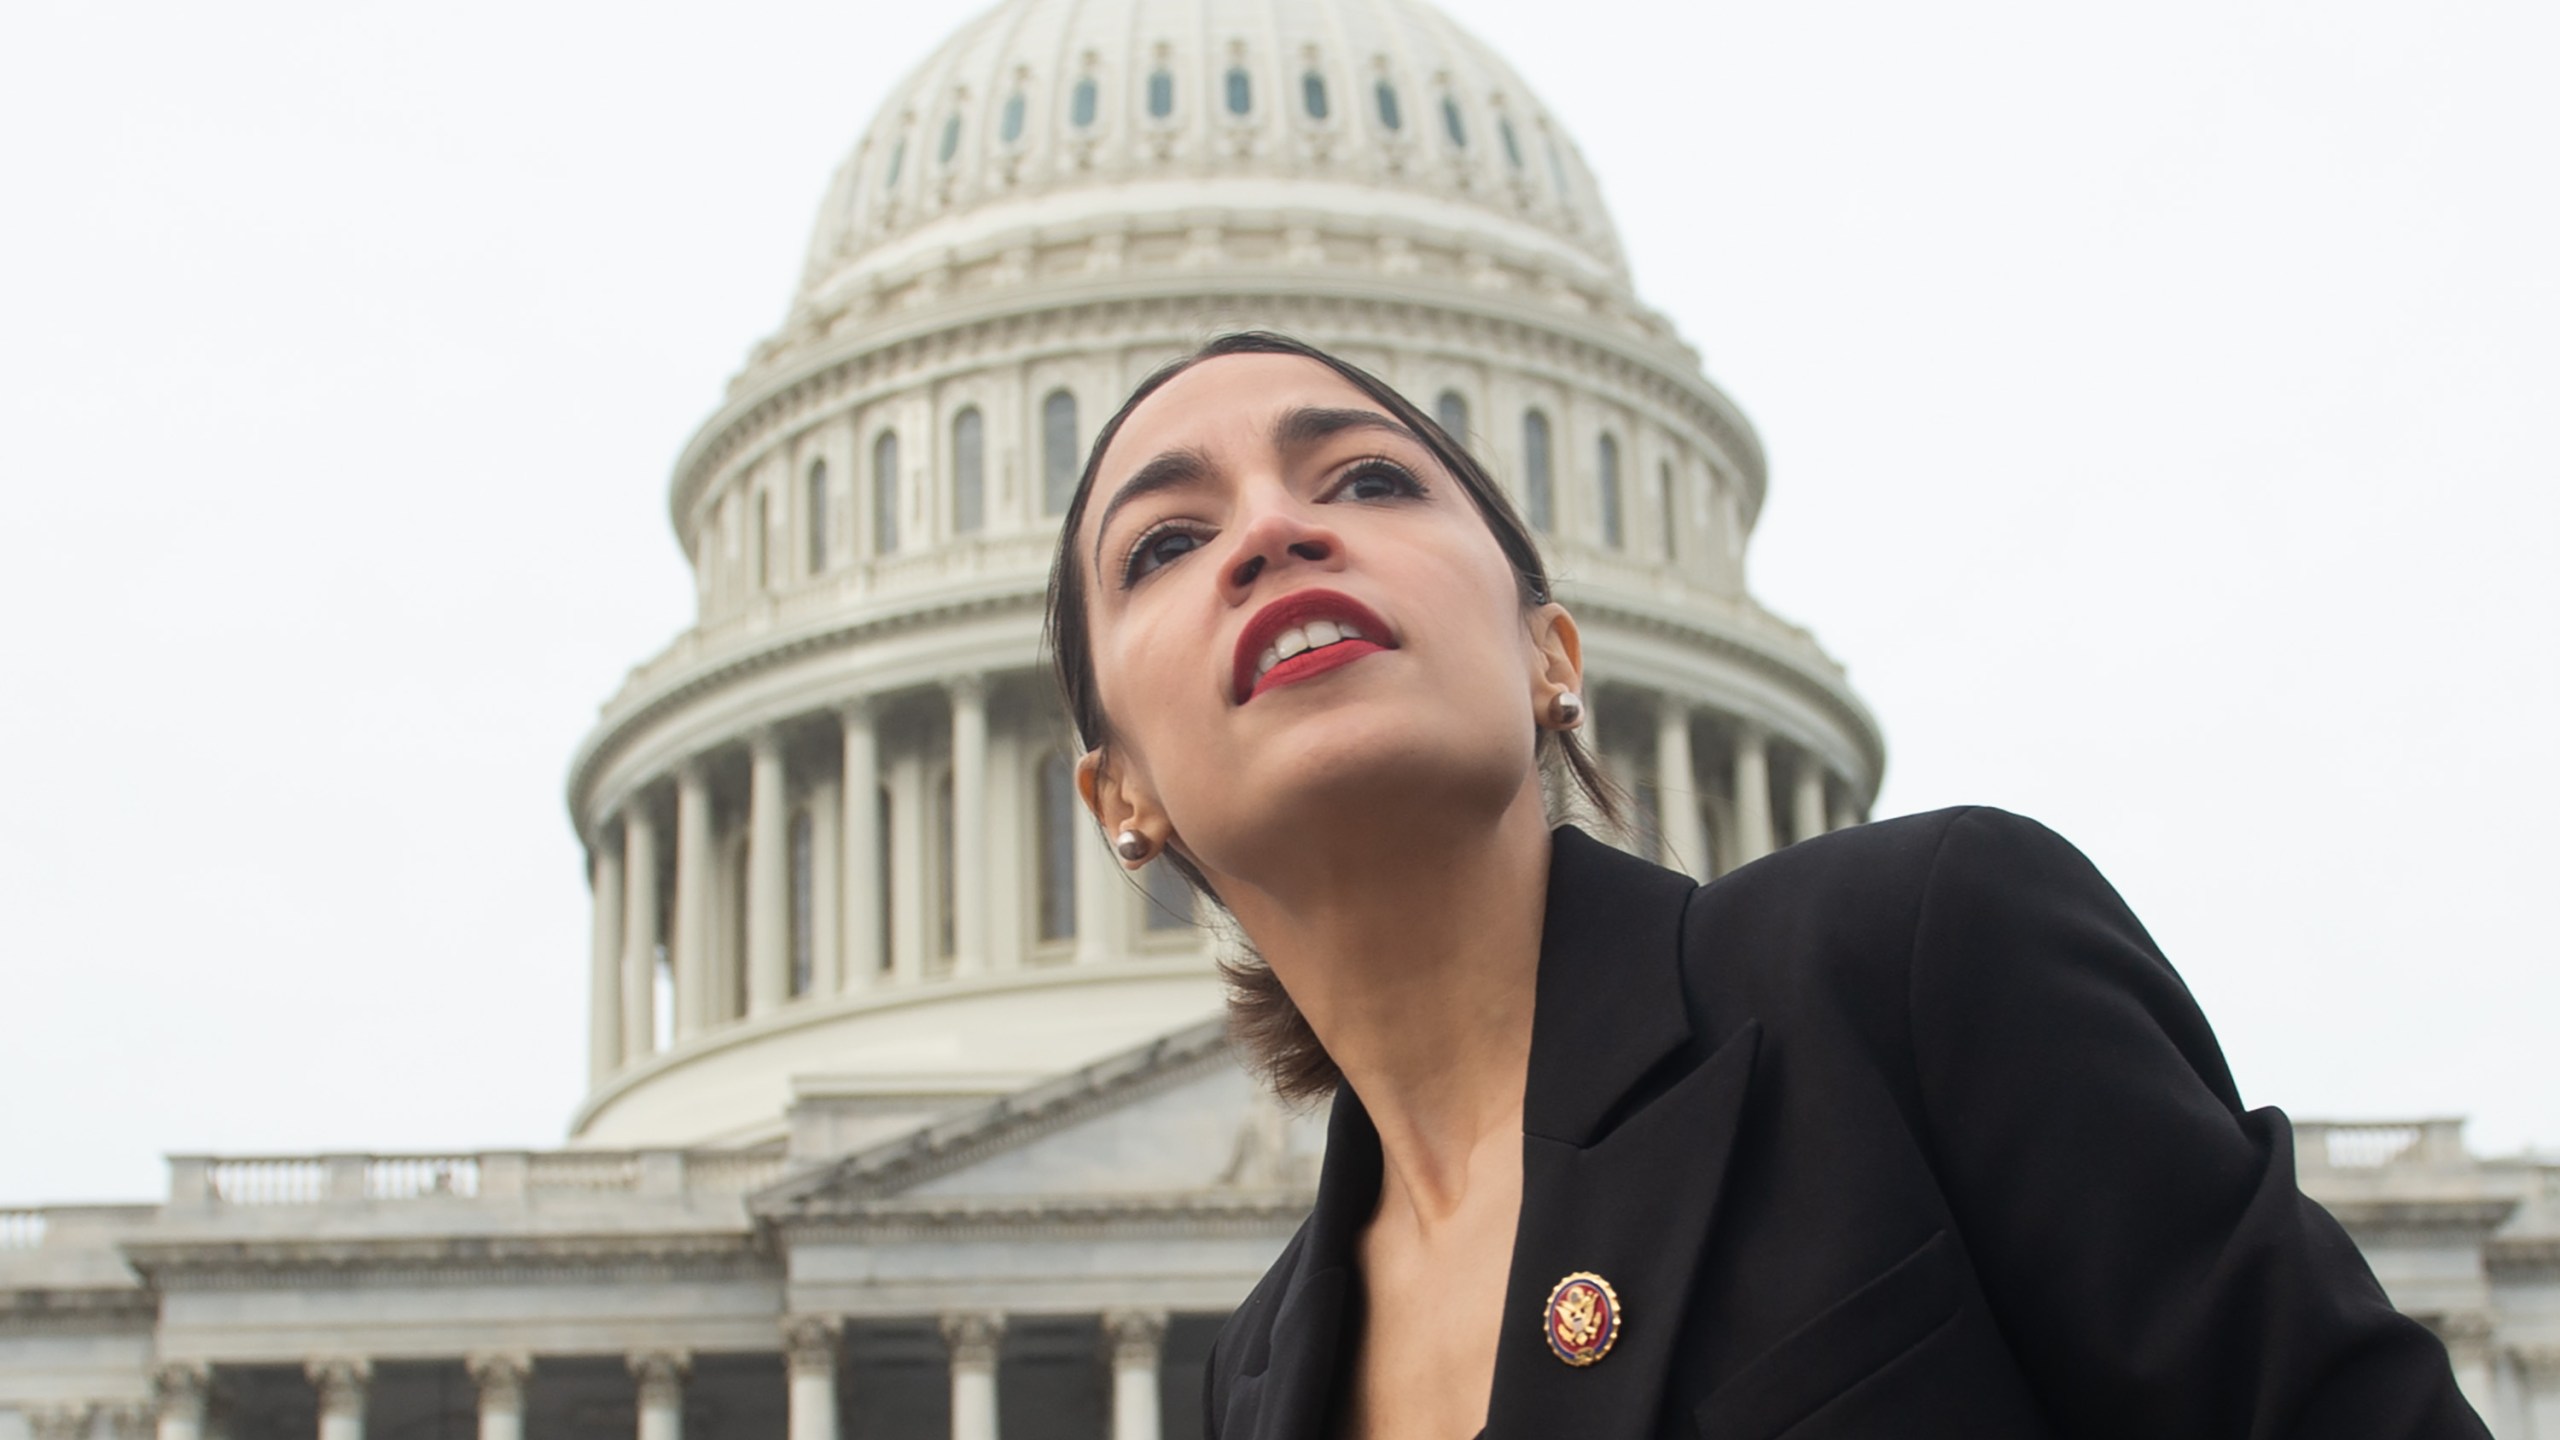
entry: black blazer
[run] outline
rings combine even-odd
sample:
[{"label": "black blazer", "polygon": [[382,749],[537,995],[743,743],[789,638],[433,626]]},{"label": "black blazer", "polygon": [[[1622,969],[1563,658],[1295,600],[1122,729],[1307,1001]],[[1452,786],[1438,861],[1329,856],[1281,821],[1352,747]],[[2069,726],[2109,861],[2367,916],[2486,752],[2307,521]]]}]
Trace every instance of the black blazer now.
[{"label": "black blazer", "polygon": [[[2047,829],[1997,810],[1965,809],[1866,825],[1793,846],[1704,887],[1563,827],[1555,835],[1525,1104],[1523,1189],[1485,1440],[1654,1435],[1726,1440],[1845,1437],[2485,1437],[2431,1332],[2394,1311],[2343,1229],[2297,1190],[2289,1124],[2274,1108],[2245,1113],[2204,1017],[2137,921],[2084,857]],[[1344,1087],[1312,1215],[1219,1336],[1205,1389],[1208,1433],[1223,1440],[1316,1440],[1327,1435],[1361,1309],[1355,1241],[1375,1205],[1382,1170],[1376,1130]],[[1621,1297],[1622,1338],[1597,1364],[1568,1368],[1546,1346],[1543,1308],[1559,1278],[1596,1271]]]}]

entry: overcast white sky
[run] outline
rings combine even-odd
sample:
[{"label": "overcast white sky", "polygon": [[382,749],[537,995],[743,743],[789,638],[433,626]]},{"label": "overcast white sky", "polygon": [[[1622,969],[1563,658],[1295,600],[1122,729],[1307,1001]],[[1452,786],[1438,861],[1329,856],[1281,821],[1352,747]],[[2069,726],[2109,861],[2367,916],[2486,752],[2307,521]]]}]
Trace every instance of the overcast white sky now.
[{"label": "overcast white sky", "polygon": [[[1560,115],[1601,177],[1646,298],[1670,314],[1761,428],[1773,465],[1753,584],[1846,661],[1893,751],[1880,814],[1982,800],[2044,817],[2089,850],[2150,924],[2214,1017],[2248,1099],[2312,1117],[2471,1116],[2475,1149],[2560,1148],[2560,947],[2554,940],[2560,389],[2560,13],[2545,5],[1667,4],[1451,0]],[[947,6],[93,5],[17,0],[0,32],[0,429],[9,471],[0,602],[9,618],[0,750],[14,760],[0,836],[0,1204],[152,1196],[164,1153],[556,1144],[583,1082],[586,897],[559,790],[569,751],[620,674],[687,622],[691,592],[663,518],[668,465],[750,345],[780,320],[824,181],[891,82],[969,12]]]}]

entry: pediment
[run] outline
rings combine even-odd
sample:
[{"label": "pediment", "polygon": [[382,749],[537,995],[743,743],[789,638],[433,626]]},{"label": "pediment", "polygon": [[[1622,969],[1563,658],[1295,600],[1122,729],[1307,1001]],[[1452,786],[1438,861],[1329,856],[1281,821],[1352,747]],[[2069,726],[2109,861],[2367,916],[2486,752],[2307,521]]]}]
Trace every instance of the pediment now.
[{"label": "pediment", "polygon": [[1286,1110],[1246,1073],[1229,1048],[1220,1019],[1170,1032],[1142,1045],[878,1144],[762,1191],[750,1202],[756,1214],[777,1220],[808,1219],[918,1204],[944,1206],[1085,1203],[1172,1199],[1311,1197],[1322,1148],[1324,1117]]}]

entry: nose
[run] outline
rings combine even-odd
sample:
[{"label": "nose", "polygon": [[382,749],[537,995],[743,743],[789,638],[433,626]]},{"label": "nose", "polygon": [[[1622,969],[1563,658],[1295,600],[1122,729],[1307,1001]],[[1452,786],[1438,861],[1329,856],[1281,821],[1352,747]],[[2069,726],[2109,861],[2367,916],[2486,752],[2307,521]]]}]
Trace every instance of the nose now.
[{"label": "nose", "polygon": [[1237,537],[1237,547],[1223,574],[1227,600],[1241,603],[1257,581],[1269,573],[1303,565],[1325,570],[1341,569],[1343,549],[1340,537],[1328,527],[1316,521],[1298,504],[1285,503],[1265,508],[1252,518]]}]

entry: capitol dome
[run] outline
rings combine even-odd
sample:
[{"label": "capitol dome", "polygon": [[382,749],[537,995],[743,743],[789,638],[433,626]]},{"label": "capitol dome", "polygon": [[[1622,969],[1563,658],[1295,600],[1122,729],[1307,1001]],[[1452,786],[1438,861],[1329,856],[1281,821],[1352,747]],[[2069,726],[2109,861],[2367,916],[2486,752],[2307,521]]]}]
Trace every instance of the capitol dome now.
[{"label": "capitol dome", "polygon": [[1875,722],[1813,639],[1749,598],[1744,557],[1767,485],[1759,440],[1668,322],[1639,301],[1594,178],[1563,128],[1500,57],[1419,0],[1005,1],[971,20],[892,91],[828,184],[794,301],[676,462],[669,516],[697,583],[696,622],[612,696],[572,763],[568,802],[591,858],[595,905],[591,1092],[571,1125],[578,1144],[847,1147],[1080,1066],[1216,1014],[1221,1000],[1208,937],[1163,865],[1132,884],[1072,798],[1068,741],[1037,646],[1055,527],[1096,430],[1142,375],[1222,329],[1273,328],[1325,345],[1395,384],[1467,442],[1511,490],[1582,624],[1598,752],[1642,812],[1626,844],[1704,877],[1867,813],[1884,763]]}]

